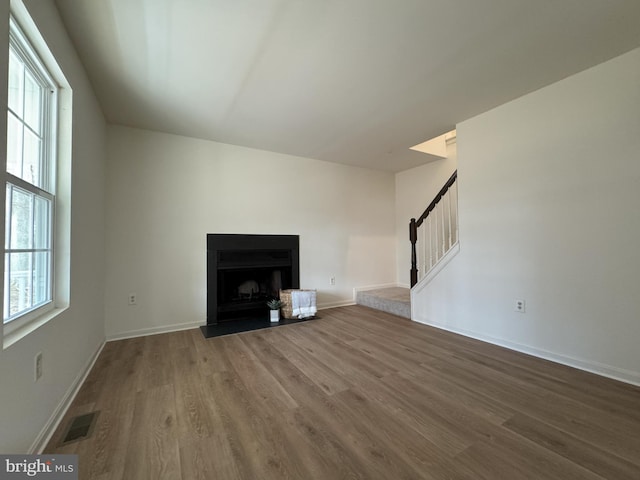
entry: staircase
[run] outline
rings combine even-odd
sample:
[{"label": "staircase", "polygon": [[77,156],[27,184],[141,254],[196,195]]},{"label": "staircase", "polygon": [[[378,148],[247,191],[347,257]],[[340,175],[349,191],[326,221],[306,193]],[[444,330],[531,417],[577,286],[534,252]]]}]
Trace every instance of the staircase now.
[{"label": "staircase", "polygon": [[411,318],[410,291],[408,288],[396,287],[390,287],[381,289],[361,291],[357,292],[356,297],[356,303],[365,306],[410,319]]},{"label": "staircase", "polygon": [[[410,280],[412,289],[416,287],[421,290],[444,266],[459,251],[458,234],[457,172],[455,171],[423,213],[418,219],[412,218],[410,224],[411,260]],[[360,291],[356,295],[356,303],[365,306],[403,317],[411,319],[411,292],[410,288],[394,287]]]},{"label": "staircase", "polygon": [[458,219],[457,170],[456,170],[435,197],[423,213],[418,219],[412,218],[410,222],[411,261],[410,282],[412,288],[420,282],[427,282],[456,254],[459,247],[458,240]]}]

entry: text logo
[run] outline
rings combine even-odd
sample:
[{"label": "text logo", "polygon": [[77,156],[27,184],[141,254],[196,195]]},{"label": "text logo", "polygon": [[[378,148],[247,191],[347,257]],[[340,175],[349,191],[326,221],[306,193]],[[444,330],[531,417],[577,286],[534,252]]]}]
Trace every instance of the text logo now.
[{"label": "text logo", "polygon": [[0,480],[37,479],[60,480],[78,480],[78,455],[0,455]]}]

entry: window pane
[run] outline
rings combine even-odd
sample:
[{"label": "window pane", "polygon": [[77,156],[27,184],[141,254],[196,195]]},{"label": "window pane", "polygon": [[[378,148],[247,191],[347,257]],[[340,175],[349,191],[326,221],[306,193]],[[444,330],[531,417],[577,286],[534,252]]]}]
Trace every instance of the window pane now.
[{"label": "window pane", "polygon": [[51,264],[49,252],[34,252],[33,277],[33,306],[39,305],[51,300],[49,278],[50,280],[50,266]]},{"label": "window pane", "polygon": [[22,179],[43,189],[41,178],[40,158],[41,159],[41,139],[26,128],[24,131],[24,154]]},{"label": "window pane", "polygon": [[10,215],[11,221],[10,235],[11,235],[9,244],[11,249],[29,249],[33,248],[32,236],[33,226],[33,220],[32,216],[33,208],[33,195],[20,189],[11,186],[13,191],[11,197],[10,211],[7,211],[7,215]]},{"label": "window pane", "polygon": [[[11,200],[12,186],[9,184],[7,184],[6,192],[5,209],[5,250],[9,249],[10,245],[11,223]],[[7,278],[5,278],[5,286],[7,283]],[[6,304],[6,297],[5,302]]]},{"label": "window pane", "polygon": [[50,248],[50,207],[51,201],[43,197],[35,196],[34,225],[34,249],[46,249]]},{"label": "window pane", "polygon": [[9,285],[9,269],[10,271],[9,255],[5,253],[4,278],[4,298],[3,319],[6,321],[7,318],[9,318],[9,311],[10,295],[11,289],[6,287]]},{"label": "window pane", "polygon": [[12,174],[18,177],[22,178],[22,162],[23,134],[23,127],[21,122],[11,113],[8,114],[7,157],[7,171]]},{"label": "window pane", "polygon": [[58,88],[26,37],[11,16],[9,23],[8,107],[6,165],[7,171],[5,224],[4,315],[5,322],[21,319],[28,321],[34,316],[24,315],[52,301],[53,284],[53,230],[54,198],[41,191],[50,189],[50,179],[55,169],[55,122],[51,121],[48,114],[57,112],[56,93]]},{"label": "window pane", "polygon": [[32,304],[31,265],[32,253],[8,253],[10,263],[9,278],[9,286],[10,290],[9,301],[9,316],[13,316],[20,312],[31,308]]},{"label": "window pane", "polygon": [[[8,183],[7,188],[7,224],[6,233],[8,249],[32,250],[5,253],[5,299],[4,320],[13,319],[52,300],[52,278],[51,224],[52,202],[53,201]],[[44,251],[33,251],[36,249],[47,249]]]},{"label": "window pane", "polygon": [[42,90],[31,73],[25,70],[25,87],[24,121],[28,125],[37,133],[40,134],[41,130],[41,112]]},{"label": "window pane", "polygon": [[23,102],[24,68],[23,64],[14,52],[13,49],[10,49],[9,70],[9,80],[8,105],[18,116],[23,117]]}]

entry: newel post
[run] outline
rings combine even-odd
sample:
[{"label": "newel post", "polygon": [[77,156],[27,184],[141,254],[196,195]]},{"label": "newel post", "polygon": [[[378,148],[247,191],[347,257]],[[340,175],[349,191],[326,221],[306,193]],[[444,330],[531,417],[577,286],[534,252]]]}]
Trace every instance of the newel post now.
[{"label": "newel post", "polygon": [[412,218],[410,222],[409,229],[410,238],[411,246],[411,264],[410,277],[411,287],[415,286],[418,278],[417,259],[416,249],[417,235],[417,226],[415,218]]}]

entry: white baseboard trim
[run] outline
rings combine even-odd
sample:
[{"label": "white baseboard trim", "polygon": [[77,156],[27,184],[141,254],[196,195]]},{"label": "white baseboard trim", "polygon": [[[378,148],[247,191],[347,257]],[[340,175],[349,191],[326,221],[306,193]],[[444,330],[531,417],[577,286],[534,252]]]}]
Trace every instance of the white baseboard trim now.
[{"label": "white baseboard trim", "polygon": [[350,306],[355,305],[355,301],[351,300],[347,300],[343,301],[333,302],[318,304],[317,308],[319,311],[322,310],[346,306]]},{"label": "white baseboard trim", "polygon": [[530,355],[564,365],[636,386],[640,386],[640,372],[636,372],[589,360],[581,359],[548,351],[534,347],[465,330],[452,328],[441,325],[424,320],[412,318],[413,321],[464,336]]},{"label": "white baseboard trim", "polygon": [[388,288],[401,287],[403,286],[397,283],[387,283],[389,284],[371,285],[372,286],[354,287],[353,290],[353,296],[354,302],[356,297],[357,292],[374,290]]},{"label": "white baseboard trim", "polygon": [[[112,334],[107,335],[107,341],[113,341],[165,333],[168,333],[190,329],[197,328],[206,324],[199,322],[189,322],[187,323],[177,324],[147,328]],[[354,296],[352,299],[333,302],[318,303],[317,308],[319,310],[356,305],[355,299],[356,289],[354,287]],[[398,286],[395,284],[386,284],[381,286],[363,287],[356,290],[371,290]]]},{"label": "white baseboard trim", "polygon": [[94,353],[89,359],[82,370],[78,374],[56,408],[47,422],[34,441],[28,451],[29,454],[41,454],[55,432],[63,418],[94,365],[98,357],[102,351],[106,342],[102,341]]},{"label": "white baseboard trim", "polygon": [[124,332],[107,335],[107,341],[113,341],[152,335],[186,330],[196,328],[205,325],[205,323],[199,322],[186,322],[188,323],[175,324],[163,326],[158,326]]},{"label": "white baseboard trim", "polygon": [[[176,324],[147,328],[112,334],[107,335],[107,341],[114,341],[140,337],[158,334],[168,333],[196,328],[198,328],[205,325],[205,323],[197,322],[187,322],[189,323]],[[345,306],[355,305],[355,300],[346,300],[342,301],[332,302],[318,304],[317,309],[320,310]]]}]

